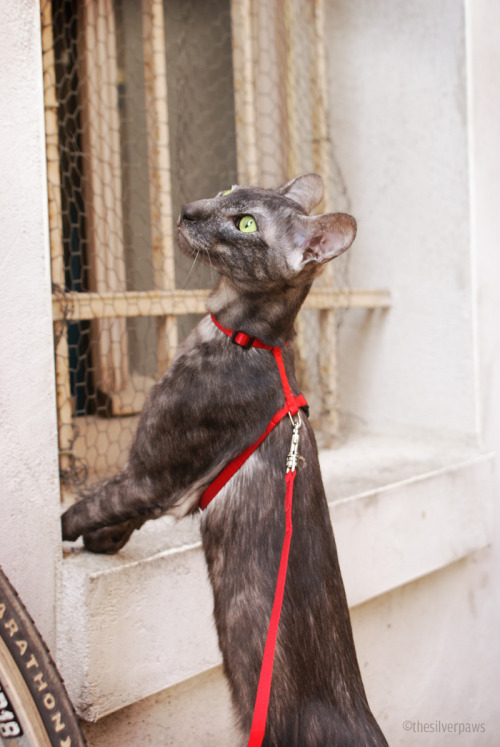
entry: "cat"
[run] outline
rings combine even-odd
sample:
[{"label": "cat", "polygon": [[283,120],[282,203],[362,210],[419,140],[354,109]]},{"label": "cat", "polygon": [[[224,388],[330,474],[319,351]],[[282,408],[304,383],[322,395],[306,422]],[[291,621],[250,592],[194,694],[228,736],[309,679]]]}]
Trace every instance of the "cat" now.
[{"label": "cat", "polygon": [[[62,538],[73,541],[82,534],[86,548],[96,552],[116,552],[145,521],[167,513],[179,518],[197,511],[202,494],[227,464],[258,439],[283,403],[283,389],[278,368],[269,350],[250,347],[252,339],[280,348],[292,393],[298,394],[291,344],[297,313],[324,264],[348,249],[357,234],[354,218],[344,214],[309,215],[322,199],[323,182],[317,174],[302,174],[275,191],[242,185],[184,206],[177,224],[180,249],[190,257],[200,259],[217,270],[221,278],[207,301],[208,313],[178,348],[174,361],[147,397],[125,469],[94,489],[62,515]],[[282,611],[279,625],[264,745],[296,747],[387,745],[384,737],[368,705],[356,656],[348,610],[312,427],[303,413],[293,501],[293,529]],[[202,541],[214,595],[214,617],[235,713],[243,738],[249,734],[283,540],[284,526],[285,462],[293,429],[288,418],[282,419],[202,513]]]}]

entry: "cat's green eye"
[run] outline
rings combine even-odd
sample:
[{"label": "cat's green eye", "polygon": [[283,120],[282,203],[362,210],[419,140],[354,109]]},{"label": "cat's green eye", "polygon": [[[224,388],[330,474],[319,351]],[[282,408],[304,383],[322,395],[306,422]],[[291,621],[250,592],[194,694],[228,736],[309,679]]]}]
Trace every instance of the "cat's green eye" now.
[{"label": "cat's green eye", "polygon": [[250,215],[244,215],[238,222],[237,226],[240,231],[249,233],[257,231],[257,225],[255,219]]},{"label": "cat's green eye", "polygon": [[231,193],[232,189],[228,189],[226,190],[222,192],[221,191],[221,196],[225,196]]}]

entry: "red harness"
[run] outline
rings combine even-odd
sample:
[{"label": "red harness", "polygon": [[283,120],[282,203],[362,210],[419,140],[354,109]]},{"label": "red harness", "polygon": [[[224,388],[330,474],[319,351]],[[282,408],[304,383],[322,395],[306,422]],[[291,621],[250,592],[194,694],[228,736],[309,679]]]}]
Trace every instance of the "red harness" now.
[{"label": "red harness", "polygon": [[292,530],[292,504],[293,490],[298,454],[299,430],[301,423],[299,408],[308,406],[302,394],[296,396],[292,393],[283,361],[281,347],[267,345],[261,341],[240,331],[226,329],[212,316],[213,323],[236,344],[244,348],[253,347],[272,351],[277,364],[285,399],[285,405],[278,410],[261,436],[226,466],[202,495],[199,504],[201,509],[205,509],[213,499],[282,419],[289,414],[293,427],[291,448],[286,461],[286,474],[285,513],[286,525],[274,600],[265,646],[254,710],[253,719],[248,743],[248,747],[260,747],[264,737],[270,694],[275,648],[284,592]]}]

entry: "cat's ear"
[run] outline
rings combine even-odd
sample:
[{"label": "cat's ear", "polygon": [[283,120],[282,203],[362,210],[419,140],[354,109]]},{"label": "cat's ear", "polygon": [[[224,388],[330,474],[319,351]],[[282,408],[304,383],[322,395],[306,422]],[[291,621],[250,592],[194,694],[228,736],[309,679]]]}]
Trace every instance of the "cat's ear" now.
[{"label": "cat's ear", "polygon": [[309,214],[313,208],[317,206],[323,197],[323,181],[320,175],[309,173],[297,177],[278,189],[278,193],[291,199],[298,203]]},{"label": "cat's ear", "polygon": [[327,262],[345,252],[351,245],[356,237],[356,221],[349,215],[341,213],[306,217],[301,217],[298,223],[296,234],[296,252],[297,269],[301,269],[309,263],[322,264]]}]

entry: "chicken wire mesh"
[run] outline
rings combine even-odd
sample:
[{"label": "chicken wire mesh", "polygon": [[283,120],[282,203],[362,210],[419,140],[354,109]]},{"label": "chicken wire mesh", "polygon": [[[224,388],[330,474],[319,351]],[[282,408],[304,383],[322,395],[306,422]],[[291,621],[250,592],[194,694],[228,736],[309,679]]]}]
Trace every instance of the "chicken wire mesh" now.
[{"label": "chicken wire mesh", "polygon": [[[62,482],[71,489],[123,466],[146,393],[172,359],[177,345],[204,311],[204,297],[216,280],[209,268],[196,264],[175,250],[175,219],[183,203],[216,193],[237,182],[274,188],[300,172],[319,171],[326,181],[325,204],[328,209],[347,209],[339,174],[332,172],[327,123],[322,7],[318,0],[120,0],[41,0],[50,224],[60,453]],[[337,428],[335,325],[332,296],[324,293],[335,284],[331,271],[327,271],[299,323],[299,375],[321,432],[330,440]]]}]

